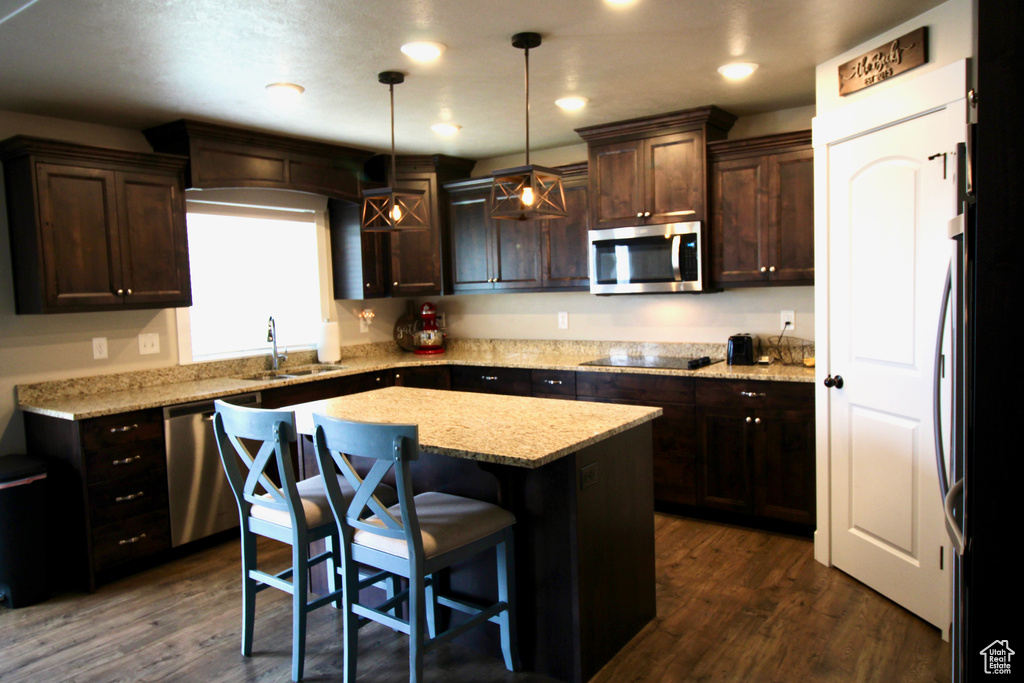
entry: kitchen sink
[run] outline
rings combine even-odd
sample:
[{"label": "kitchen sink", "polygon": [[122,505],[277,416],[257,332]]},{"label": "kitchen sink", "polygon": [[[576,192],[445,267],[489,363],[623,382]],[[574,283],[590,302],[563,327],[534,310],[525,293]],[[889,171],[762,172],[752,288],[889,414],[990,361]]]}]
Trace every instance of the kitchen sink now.
[{"label": "kitchen sink", "polygon": [[345,369],[347,366],[335,365],[319,365],[299,366],[292,368],[286,368],[274,371],[267,371],[242,377],[242,379],[264,381],[271,381],[305,377],[317,374]]}]

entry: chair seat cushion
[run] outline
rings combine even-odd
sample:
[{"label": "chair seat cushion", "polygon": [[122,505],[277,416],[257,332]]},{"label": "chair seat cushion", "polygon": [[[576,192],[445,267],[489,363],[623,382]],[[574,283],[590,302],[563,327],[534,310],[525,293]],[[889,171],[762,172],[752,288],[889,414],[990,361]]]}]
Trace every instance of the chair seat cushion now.
[{"label": "chair seat cushion", "polygon": [[[333,523],[334,520],[321,474],[296,482],[296,489],[302,503],[307,528],[312,529],[327,523]],[[250,513],[252,517],[285,527],[291,528],[291,517],[288,511],[277,510],[254,503]],[[382,484],[376,490],[377,497],[385,506],[394,504],[398,498],[397,493],[392,487]],[[351,500],[354,490],[344,476],[339,475],[338,479],[345,505]],[[271,500],[268,493],[256,498]]]},{"label": "chair seat cushion", "polygon": [[[414,502],[423,541],[424,557],[430,558],[450,551],[490,535],[514,524],[516,519],[513,514],[502,508],[486,502],[438,492],[427,492],[414,496]],[[408,545],[405,539],[396,539],[378,535],[364,530],[358,530],[353,536],[354,543],[400,557],[408,558]],[[395,504],[387,509],[397,519],[401,519],[399,506]],[[377,518],[369,518],[370,523],[384,526]]]}]

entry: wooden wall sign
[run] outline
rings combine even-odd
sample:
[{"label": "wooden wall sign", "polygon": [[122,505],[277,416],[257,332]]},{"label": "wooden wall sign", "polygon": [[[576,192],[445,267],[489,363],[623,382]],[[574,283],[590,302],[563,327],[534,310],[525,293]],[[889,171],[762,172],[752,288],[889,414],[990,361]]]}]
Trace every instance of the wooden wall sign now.
[{"label": "wooden wall sign", "polygon": [[843,64],[838,67],[839,79],[839,95],[843,96],[853,93],[910,70],[927,62],[927,27],[921,27],[889,43]]}]

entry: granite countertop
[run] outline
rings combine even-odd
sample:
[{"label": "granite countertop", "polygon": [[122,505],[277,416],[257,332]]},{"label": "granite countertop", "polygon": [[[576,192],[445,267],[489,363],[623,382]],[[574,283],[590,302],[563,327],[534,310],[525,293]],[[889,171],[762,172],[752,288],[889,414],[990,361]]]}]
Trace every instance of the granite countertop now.
[{"label": "granite countertop", "polygon": [[[721,362],[696,370],[586,366],[581,363],[614,354],[725,357],[723,344],[671,344],[592,342],[559,342],[524,340],[454,340],[446,353],[438,356],[419,356],[400,350],[397,345],[385,343],[342,348],[343,356],[335,365],[338,369],[321,371],[311,375],[284,379],[250,378],[267,372],[267,357],[261,357],[45,382],[17,387],[18,409],[64,419],[76,420],[211,399],[349,375],[423,365],[472,365],[570,371],[668,375],[743,380],[814,382],[814,369],[775,363],[765,366],[731,366]],[[281,372],[314,366],[315,352],[290,353],[290,362]]]},{"label": "granite countertop", "polygon": [[448,456],[497,464],[536,468],[660,416],[662,408],[626,405],[397,387],[389,387],[368,392],[295,405],[297,431],[306,435],[313,432],[313,412],[358,421],[419,425],[420,449]]}]

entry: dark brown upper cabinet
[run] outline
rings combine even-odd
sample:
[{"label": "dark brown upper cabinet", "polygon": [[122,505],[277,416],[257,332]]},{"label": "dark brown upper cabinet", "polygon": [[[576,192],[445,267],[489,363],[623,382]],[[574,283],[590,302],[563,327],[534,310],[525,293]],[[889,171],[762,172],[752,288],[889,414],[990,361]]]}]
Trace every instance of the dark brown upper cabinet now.
[{"label": "dark brown upper cabinet", "polygon": [[17,313],[50,313],[142,308],[166,308],[192,305],[184,205],[185,158],[119,151],[20,136],[0,142],[0,157],[3,161]]},{"label": "dark brown upper cabinet", "polygon": [[142,131],[155,151],[189,156],[188,187],[205,189],[247,187],[297,190],[356,202],[360,201],[360,183],[364,163],[375,154],[370,151],[183,119]]},{"label": "dark brown upper cabinet", "polygon": [[811,130],[800,132],[713,143],[708,146],[710,168],[711,220],[711,280],[719,286],[811,285],[814,280],[813,152],[811,145]]},{"label": "dark brown upper cabinet", "polygon": [[[396,158],[395,184],[399,187],[420,190],[425,193],[426,212],[431,229],[403,232],[379,233],[363,233],[360,226],[361,203],[332,198],[328,203],[330,225],[335,296],[340,299],[366,299],[393,296],[432,296],[451,292],[450,269],[443,251],[448,228],[447,193],[442,184],[467,175],[472,169],[475,161],[442,155],[401,155]],[[389,156],[379,155],[367,161],[362,187],[382,187],[388,182]]]},{"label": "dark brown upper cabinet", "polygon": [[735,120],[734,116],[714,106],[710,106],[655,116],[577,129],[577,133],[588,142],[590,227],[596,229],[705,220],[707,196],[706,183],[706,142],[724,138]]},{"label": "dark brown upper cabinet", "polygon": [[449,195],[449,250],[453,289],[454,293],[511,290],[586,289],[588,285],[587,242],[587,194],[586,165],[581,163],[562,167],[568,216],[559,219],[520,221],[491,219],[490,212],[491,178],[479,178],[449,183],[445,187]]}]

